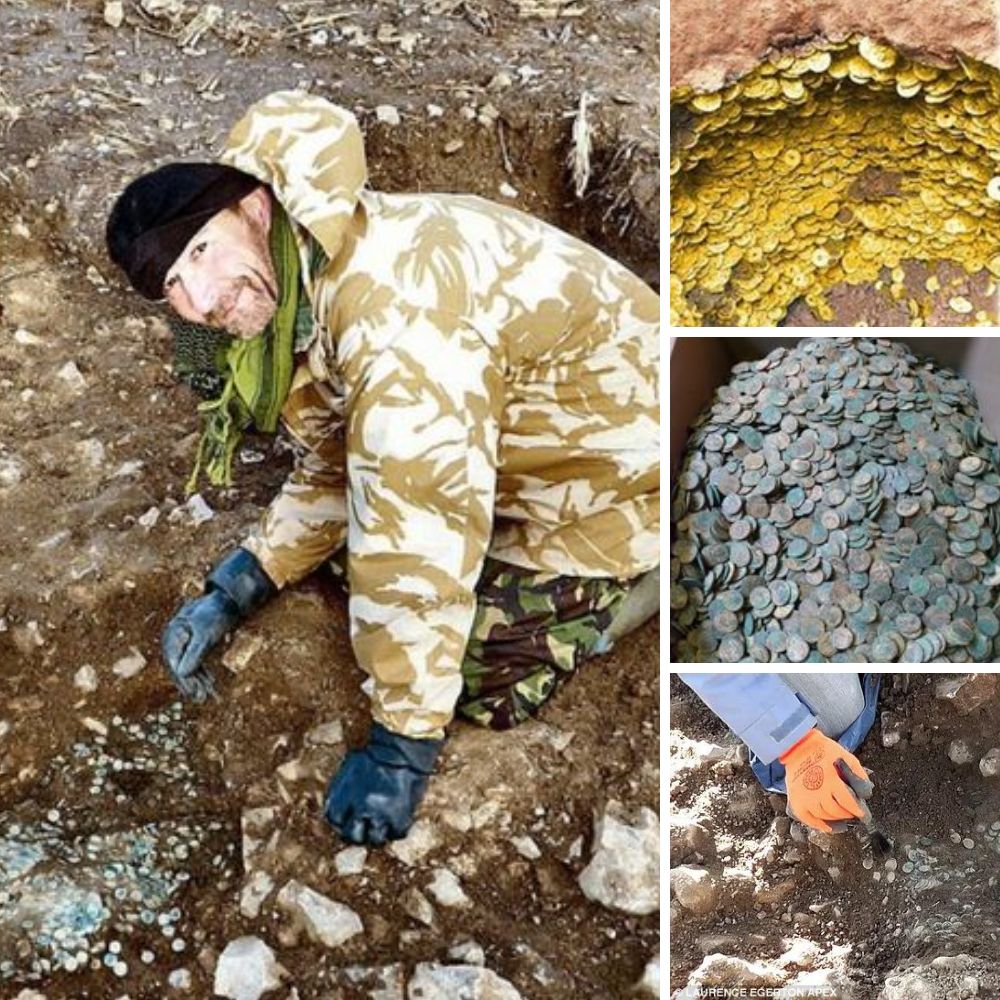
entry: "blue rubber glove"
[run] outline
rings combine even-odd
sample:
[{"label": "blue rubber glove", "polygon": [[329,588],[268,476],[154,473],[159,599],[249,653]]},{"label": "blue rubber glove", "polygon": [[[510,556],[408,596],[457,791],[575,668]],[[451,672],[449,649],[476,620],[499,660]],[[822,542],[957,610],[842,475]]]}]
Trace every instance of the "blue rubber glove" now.
[{"label": "blue rubber glove", "polygon": [[182,694],[199,702],[215,692],[212,676],[202,662],[204,655],[230,631],[276,593],[276,589],[254,556],[246,549],[238,548],[220,562],[207,577],[204,595],[185,604],[166,626],[161,638],[163,656],[173,678]]},{"label": "blue rubber glove", "polygon": [[412,825],[414,813],[423,796],[444,740],[414,739],[396,734],[374,722],[366,747],[348,752],[327,790],[326,817],[341,836],[351,843],[381,846],[388,840],[403,839]]}]

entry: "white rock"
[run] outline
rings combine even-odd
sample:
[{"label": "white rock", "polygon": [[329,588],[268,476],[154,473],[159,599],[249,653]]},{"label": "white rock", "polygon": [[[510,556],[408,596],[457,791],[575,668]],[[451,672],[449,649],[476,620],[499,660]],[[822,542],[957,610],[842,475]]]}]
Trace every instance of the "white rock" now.
[{"label": "white rock", "polygon": [[192,521],[196,526],[215,517],[215,513],[203,498],[200,493],[196,493],[191,496],[183,507],[177,509],[186,509]]},{"label": "white rock", "polygon": [[356,875],[362,873],[367,857],[367,849],[359,846],[342,849],[334,856],[334,865],[337,872],[340,876]]},{"label": "white rock", "polygon": [[89,438],[79,442],[75,445],[75,449],[85,463],[92,468],[98,468],[102,466],[105,460],[106,453],[105,448],[102,442],[95,438]]},{"label": "white rock", "polygon": [[10,721],[5,719],[0,719],[0,739],[4,739],[10,732],[12,727]]},{"label": "white rock", "polygon": [[511,838],[511,843],[520,855],[529,860],[536,860],[541,857],[541,852],[534,840],[529,836],[516,836]]},{"label": "white rock", "polygon": [[138,524],[148,531],[155,526],[159,519],[160,515],[160,509],[156,506],[152,506],[137,519]]},{"label": "white rock", "polygon": [[457,963],[469,965],[484,966],[486,961],[484,950],[477,942],[470,940],[456,944],[448,950],[448,957]]},{"label": "white rock", "polygon": [[235,1000],[255,1000],[280,986],[285,971],[277,962],[273,951],[258,937],[248,936],[231,940],[219,957],[215,970],[214,985],[215,995]]},{"label": "white rock", "polygon": [[518,197],[518,190],[505,181],[499,185],[499,192],[504,198],[513,199]]},{"label": "white rock", "polygon": [[439,839],[436,829],[428,819],[419,819],[412,826],[407,836],[403,839],[392,842],[388,849],[389,853],[408,866],[413,866],[431,851],[439,845]]},{"label": "white rock", "polygon": [[144,462],[140,460],[131,460],[123,463],[116,469],[111,478],[127,478],[138,474],[144,466]]},{"label": "white rock", "polygon": [[382,104],[376,107],[375,110],[376,117],[379,122],[393,126],[401,124],[401,118],[398,110],[395,106]]},{"label": "white rock", "polygon": [[610,908],[637,915],[649,914],[659,910],[659,820],[656,813],[645,807],[640,810],[634,822],[629,822],[624,809],[617,801],[611,800],[596,819],[591,861],[579,876],[578,883],[588,898]]},{"label": "white rock", "polygon": [[123,679],[128,679],[136,675],[143,670],[147,662],[146,658],[138,651],[133,648],[130,654],[117,660],[112,667],[112,671],[119,677]]},{"label": "white rock", "polygon": [[240,911],[246,918],[254,919],[258,916],[263,902],[273,889],[274,881],[269,874],[260,869],[255,869],[249,875],[241,892],[240,903]]},{"label": "white rock", "polygon": [[222,656],[223,665],[235,673],[239,673],[248,666],[251,661],[264,646],[264,636],[258,633],[242,629],[236,635]]},{"label": "white rock", "polygon": [[966,741],[959,739],[950,742],[947,753],[949,758],[953,763],[960,765],[970,763],[975,759]]},{"label": "white rock", "polygon": [[636,985],[635,990],[637,995],[656,998],[660,998],[660,956],[657,955],[647,963],[642,977]]},{"label": "white rock", "polygon": [[522,1000],[522,996],[510,982],[488,969],[472,965],[441,965],[434,963],[419,963],[408,985],[407,1000]]},{"label": "white rock", "polygon": [[445,868],[436,868],[434,872],[434,879],[428,884],[427,889],[439,904],[446,907],[465,907],[470,905],[471,901],[462,888],[460,881],[454,873]]},{"label": "white rock", "polygon": [[106,0],[104,7],[103,16],[105,23],[111,27],[116,29],[120,27],[124,20],[124,11],[123,0]]},{"label": "white rock", "polygon": [[0,458],[0,487],[10,487],[18,485],[24,477],[25,471],[25,467],[23,463],[16,459],[11,457]]},{"label": "white rock", "polygon": [[86,381],[79,369],[73,361],[69,361],[57,371],[57,376],[65,382],[70,388],[76,392],[80,392],[87,387]]},{"label": "white rock", "polygon": [[419,889],[410,888],[399,896],[399,902],[404,911],[413,919],[428,926],[433,925],[435,915],[433,907],[425,895]]},{"label": "white rock", "polygon": [[445,108],[433,103],[426,104],[426,110],[429,118],[439,118],[443,116],[445,112]]},{"label": "white rock", "polygon": [[14,339],[16,343],[26,346],[39,346],[45,344],[45,340],[22,327],[18,327],[14,333]]},{"label": "white rock", "polygon": [[306,744],[332,746],[343,742],[343,724],[339,719],[315,726],[306,733],[305,740]]},{"label": "white rock", "polygon": [[297,881],[291,879],[277,896],[277,905],[294,917],[297,923],[304,928],[310,939],[329,948],[338,947],[355,935],[363,932],[363,925],[357,914],[347,906],[326,897]]},{"label": "white rock", "polygon": [[925,973],[921,970],[897,974],[892,974],[886,979],[882,991],[879,995],[879,1000],[944,1000],[943,996],[932,982],[927,979]]},{"label": "white rock", "polygon": [[698,866],[683,865],[673,868],[670,873],[670,888],[680,904],[686,909],[696,914],[702,915],[712,912],[718,903],[719,895],[719,888],[706,869]]},{"label": "white rock", "polygon": [[982,775],[988,778],[996,777],[1000,772],[1000,748],[993,747],[989,750],[979,762],[979,768]]},{"label": "white rock", "polygon": [[78,669],[74,676],[74,685],[86,693],[92,693],[97,689],[99,682],[98,676],[94,667],[89,664],[85,664]]},{"label": "white rock", "polygon": [[33,989],[27,988],[23,988],[14,998],[14,1000],[47,1000],[46,995]]}]

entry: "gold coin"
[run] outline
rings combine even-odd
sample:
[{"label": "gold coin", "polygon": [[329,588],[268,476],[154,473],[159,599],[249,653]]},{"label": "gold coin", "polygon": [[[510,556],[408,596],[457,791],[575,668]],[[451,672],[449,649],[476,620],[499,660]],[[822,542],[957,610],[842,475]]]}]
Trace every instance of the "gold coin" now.
[{"label": "gold coin", "polygon": [[791,169],[794,169],[800,165],[802,160],[802,154],[796,149],[787,149],[782,155],[782,162]]},{"label": "gold coin", "polygon": [[868,37],[861,37],[858,46],[859,54],[868,62],[879,69],[889,69],[896,63],[897,53],[892,47],[879,43]]},{"label": "gold coin", "polygon": [[988,197],[996,201],[1000,201],[1000,176],[994,176],[988,183],[986,187],[986,193]]},{"label": "gold coin", "polygon": [[781,79],[780,84],[783,95],[790,101],[798,101],[804,99],[807,93],[806,88],[800,79]]},{"label": "gold coin", "polygon": [[967,314],[973,311],[973,305],[968,299],[962,296],[955,296],[949,299],[949,307],[955,312],[961,314]]},{"label": "gold coin", "polygon": [[718,110],[722,105],[722,96],[718,93],[710,93],[708,94],[700,94],[693,97],[690,103],[695,110],[704,113],[710,113]]},{"label": "gold coin", "polygon": [[812,252],[811,261],[816,268],[825,268],[830,264],[831,258],[827,250],[819,246]]},{"label": "gold coin", "polygon": [[922,85],[920,81],[915,81],[912,83],[904,83],[901,79],[897,79],[896,84],[896,90],[899,95],[904,98],[909,98],[914,96],[921,91]]}]

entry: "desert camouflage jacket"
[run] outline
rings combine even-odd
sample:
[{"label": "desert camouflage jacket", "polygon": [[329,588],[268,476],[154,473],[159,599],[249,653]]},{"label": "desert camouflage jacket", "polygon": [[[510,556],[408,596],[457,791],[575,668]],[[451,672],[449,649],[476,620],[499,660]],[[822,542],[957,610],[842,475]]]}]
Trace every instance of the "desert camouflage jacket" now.
[{"label": "desert camouflage jacket", "polygon": [[630,578],[658,563],[658,297],[629,271],[581,242],[516,210],[467,195],[389,195],[368,190],[362,135],[352,114],[318,97],[291,91],[272,94],[250,108],[228,137],[220,160],[265,181],[295,222],[306,274],[310,239],[318,240],[330,263],[305,281],[315,320],[315,337],[300,359],[282,417],[302,449],[297,465],[246,543],[279,587],[301,579],[347,542],[352,643],[359,663],[372,679],[373,717],[393,731],[416,737],[441,737],[462,688],[460,668],[476,607],[475,588],[486,554],[511,563],[561,574]]}]

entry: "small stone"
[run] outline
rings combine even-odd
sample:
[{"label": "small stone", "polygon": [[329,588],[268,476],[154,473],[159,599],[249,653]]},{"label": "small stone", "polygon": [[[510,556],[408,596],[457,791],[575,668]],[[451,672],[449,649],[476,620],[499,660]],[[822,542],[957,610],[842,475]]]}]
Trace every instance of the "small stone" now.
[{"label": "small stone", "polygon": [[634,991],[636,995],[655,998],[660,998],[660,958],[658,954],[648,962],[644,970],[642,977],[635,986]]},{"label": "small stone", "polygon": [[511,838],[511,842],[519,854],[529,860],[536,860],[541,857],[541,852],[534,840],[529,836],[516,836]]},{"label": "small stone", "polygon": [[439,845],[439,837],[433,824],[427,819],[419,819],[412,826],[407,836],[403,839],[392,842],[388,849],[389,853],[408,866],[414,865]]},{"label": "small stone", "polygon": [[933,978],[929,977],[923,969],[918,970],[891,974],[885,981],[882,991],[879,995],[879,1000],[940,1000],[941,996]]},{"label": "small stone", "polygon": [[8,488],[18,485],[23,479],[25,472],[25,467],[22,462],[14,458],[8,457],[0,458],[0,487]]},{"label": "small stone", "polygon": [[264,646],[264,636],[258,633],[241,629],[237,634],[226,650],[222,657],[223,665],[235,673],[239,673],[247,667],[251,661]]},{"label": "small stone", "polygon": [[74,685],[85,693],[93,693],[97,689],[99,682],[97,673],[94,667],[89,664],[85,664],[78,669],[74,675]]},{"label": "small stone", "polygon": [[433,103],[427,104],[425,109],[429,118],[439,118],[443,116],[445,112],[445,108]]},{"label": "small stone", "polygon": [[499,186],[499,192],[503,198],[513,199],[518,197],[519,193],[516,188],[515,188],[507,182],[502,182]]},{"label": "small stone", "polygon": [[401,124],[401,118],[398,109],[392,105],[383,104],[376,107],[375,110],[376,119],[380,122],[392,126],[397,126]]},{"label": "small stone", "polygon": [[91,468],[100,468],[103,464],[105,460],[105,448],[101,441],[94,438],[90,438],[77,442],[75,446],[75,450],[85,464]]},{"label": "small stone", "polygon": [[460,908],[469,906],[471,902],[469,898],[465,893],[457,876],[447,868],[436,868],[434,872],[434,877],[432,882],[428,884],[427,889],[437,902],[442,906]]},{"label": "small stone", "polygon": [[234,1000],[257,1000],[265,994],[280,987],[285,971],[276,961],[274,953],[266,943],[256,936],[245,936],[229,942],[219,958],[215,969],[214,994]]},{"label": "small stone", "polygon": [[183,506],[177,508],[177,512],[186,510],[193,524],[197,526],[215,517],[215,513],[203,498],[200,493],[194,493]]},{"label": "small stone", "polygon": [[648,808],[642,808],[632,820],[622,805],[612,799],[596,818],[591,861],[579,876],[578,883],[588,898],[610,908],[637,915],[653,913],[659,909],[659,820],[657,814]]},{"label": "small stone", "polygon": [[705,868],[685,865],[676,867],[670,872],[670,887],[681,906],[693,913],[702,915],[712,912],[718,903],[719,897],[719,887]]},{"label": "small stone", "polygon": [[997,675],[992,673],[974,673],[961,675],[957,678],[942,679],[935,687],[935,695],[938,699],[950,701],[959,715],[967,715],[995,697],[997,693]]},{"label": "small stone", "polygon": [[57,376],[67,384],[73,391],[78,393],[83,391],[87,386],[87,382],[77,366],[73,361],[68,361],[57,371]]},{"label": "small stone", "polygon": [[974,756],[971,751],[968,745],[964,740],[956,739],[949,744],[948,751],[948,756],[951,761],[957,765],[962,765],[970,763],[974,760]]},{"label": "small stone", "polygon": [[137,523],[147,531],[152,529],[158,521],[161,513],[159,507],[152,506],[137,519]]},{"label": "small stone", "polygon": [[312,745],[332,746],[342,743],[344,739],[342,722],[338,719],[318,725],[306,732],[305,743]]},{"label": "small stone", "polygon": [[259,914],[261,905],[273,889],[274,881],[269,874],[260,869],[255,869],[250,873],[242,890],[240,898],[240,911],[246,918],[255,919]]},{"label": "small stone", "polygon": [[291,915],[312,940],[329,948],[338,947],[355,935],[363,932],[363,925],[357,914],[348,907],[327,897],[292,879],[286,884],[277,897],[277,905]]},{"label": "small stone", "polygon": [[477,942],[470,940],[453,945],[448,951],[448,957],[457,963],[470,965],[485,966],[485,953],[483,949]]},{"label": "small stone", "polygon": [[129,679],[141,672],[146,665],[147,662],[145,657],[133,647],[130,654],[117,660],[112,667],[112,671],[119,677],[123,679]]},{"label": "small stone", "polygon": [[455,138],[446,142],[443,148],[444,155],[452,155],[460,150],[464,147],[464,140]]},{"label": "small stone", "polygon": [[119,28],[122,24],[124,20],[124,11],[123,0],[106,0],[103,12],[103,18],[106,24],[115,29]]},{"label": "small stone", "polygon": [[363,871],[367,856],[367,849],[359,846],[342,849],[334,856],[334,865],[338,874],[342,876],[358,875]]},{"label": "small stone", "polygon": [[405,892],[399,897],[399,901],[404,911],[413,919],[428,926],[432,926],[434,921],[434,910],[429,900],[419,889],[411,888]]},{"label": "small stone", "polygon": [[983,777],[990,778],[996,777],[1000,772],[1000,748],[993,747],[989,750],[979,762],[979,769]]},{"label": "small stone", "polygon": [[456,1000],[463,997],[472,1000],[523,1000],[522,996],[510,982],[484,967],[473,965],[441,965],[434,963],[419,963],[408,985],[408,1000]]}]

